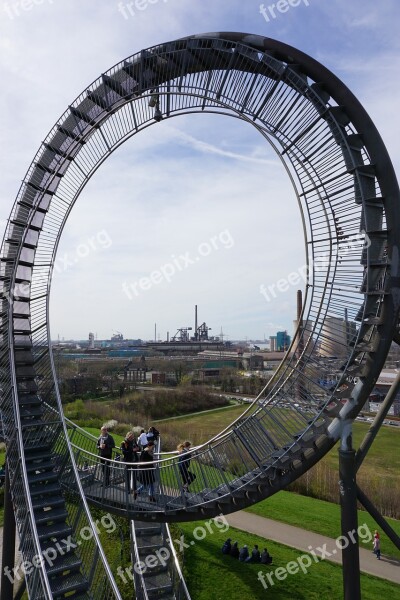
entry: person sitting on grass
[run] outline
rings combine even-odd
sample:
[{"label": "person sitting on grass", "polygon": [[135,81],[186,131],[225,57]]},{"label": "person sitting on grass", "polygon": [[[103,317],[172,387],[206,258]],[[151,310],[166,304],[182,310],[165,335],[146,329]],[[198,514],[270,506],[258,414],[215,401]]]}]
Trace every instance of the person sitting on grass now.
[{"label": "person sitting on grass", "polygon": [[231,547],[230,556],[236,559],[240,558],[239,557],[239,552],[238,543],[236,540]]},{"label": "person sitting on grass", "polygon": [[222,553],[227,555],[230,554],[231,550],[231,538],[228,538],[224,543],[222,547]]},{"label": "person sitting on grass", "polygon": [[245,562],[249,556],[248,548],[247,545],[244,545],[242,549],[240,549],[239,556],[239,561],[241,562]]},{"label": "person sitting on grass", "polygon": [[261,564],[263,564],[267,565],[272,563],[272,558],[267,549],[265,547],[263,551],[261,554]]},{"label": "person sitting on grass", "polygon": [[246,560],[246,562],[259,563],[261,559],[260,550],[259,552],[258,546],[259,545],[255,544],[251,554]]}]

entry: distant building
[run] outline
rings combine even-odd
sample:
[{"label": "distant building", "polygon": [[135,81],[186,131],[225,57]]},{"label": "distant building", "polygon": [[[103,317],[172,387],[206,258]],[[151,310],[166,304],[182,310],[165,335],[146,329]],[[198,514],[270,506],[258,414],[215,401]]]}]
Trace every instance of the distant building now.
[{"label": "distant building", "polygon": [[119,332],[111,336],[111,342],[122,342],[124,339],[124,337],[122,333]]},{"label": "distant building", "polygon": [[270,351],[272,352],[276,352],[277,350],[277,336],[270,336]]},{"label": "distant building", "polygon": [[287,351],[290,345],[291,341],[291,337],[288,335],[286,329],[285,331],[277,332],[276,339],[276,350],[279,351]]},{"label": "distant building", "polygon": [[91,331],[89,334],[89,349],[93,349],[95,348],[94,339],[94,335]]},{"label": "distant building", "polygon": [[320,348],[319,352],[321,356],[334,357],[332,356],[342,357],[346,356],[350,349],[350,344],[354,339],[357,333],[356,323],[352,321],[347,321],[343,318],[327,316],[322,327],[320,338]]}]

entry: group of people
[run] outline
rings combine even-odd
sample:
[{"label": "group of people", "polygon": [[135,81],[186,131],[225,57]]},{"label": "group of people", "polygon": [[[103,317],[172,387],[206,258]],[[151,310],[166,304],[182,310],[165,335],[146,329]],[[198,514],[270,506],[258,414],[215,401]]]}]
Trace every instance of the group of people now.
[{"label": "group of people", "polygon": [[271,564],[273,559],[266,548],[261,552],[260,551],[257,544],[255,544],[252,550],[251,554],[249,554],[248,547],[246,544],[240,550],[236,541],[232,545],[231,538],[228,538],[224,543],[222,547],[222,554],[229,555],[237,559],[241,562],[252,563],[258,563],[262,564],[267,565]]},{"label": "group of people", "polygon": [[[128,432],[120,447],[123,457],[123,462],[127,463],[126,470],[126,486],[128,493],[132,493],[135,500],[142,489],[147,489],[150,501],[155,502],[155,495],[154,491],[155,477],[153,464],[155,443],[161,433],[154,427],[150,427],[146,433],[143,428],[137,440],[133,431]],[[182,482],[182,489],[184,493],[189,492],[189,487],[196,478],[196,474],[189,469],[191,460],[191,442],[186,441],[179,444],[177,448],[179,454],[178,463],[179,472]],[[108,462],[112,457],[112,451],[115,446],[115,442],[105,426],[103,426],[97,444],[103,469],[105,487],[110,486],[110,467]],[[138,474],[136,463],[146,463],[146,466],[142,465]]]},{"label": "group of people", "polygon": [[[137,440],[133,431],[129,431],[126,435],[120,447],[123,457],[123,461],[128,464],[125,471],[127,492],[133,494],[135,499],[142,490],[147,490],[151,502],[156,502],[154,489],[155,479],[153,462],[155,443],[161,433],[154,427],[150,427],[147,433],[143,430],[143,428]],[[97,446],[99,450],[100,460],[103,465],[104,483],[105,487],[110,486],[110,469],[108,461],[112,458],[112,449],[115,448],[115,442],[105,426],[103,426],[97,442]],[[134,464],[139,462],[146,463],[142,468],[138,476],[136,472],[136,464]]]}]

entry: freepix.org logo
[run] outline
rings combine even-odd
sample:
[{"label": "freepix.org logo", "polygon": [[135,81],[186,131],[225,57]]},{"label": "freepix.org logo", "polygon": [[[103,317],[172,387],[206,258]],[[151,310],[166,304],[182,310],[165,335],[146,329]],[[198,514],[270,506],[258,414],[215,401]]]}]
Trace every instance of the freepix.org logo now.
[{"label": "freepix.org logo", "polygon": [[[94,535],[93,529],[89,526],[85,526],[80,529],[76,538],[69,535],[64,539],[56,541],[41,553],[34,556],[31,561],[26,560],[11,569],[8,565],[4,567],[4,575],[8,578],[10,582],[21,581],[24,577],[28,576],[33,572],[35,568],[41,568],[45,565],[52,567],[59,556],[62,556],[78,548],[84,543],[92,539]],[[109,534],[114,532],[117,526],[110,513],[102,515],[101,519],[97,519],[93,524],[98,534],[104,529]]]},{"label": "freepix.org logo", "polygon": [[270,22],[272,18],[273,19],[277,19],[280,14],[284,14],[288,12],[291,8],[296,8],[302,4],[308,7],[310,5],[308,0],[279,0],[278,2],[271,4],[266,7],[264,4],[260,4],[259,10],[261,15],[263,16],[266,22]]},{"label": "freepix.org logo", "polygon": [[335,541],[335,547],[328,549],[328,543],[324,543],[321,547],[315,547],[309,546],[310,553],[305,553],[299,556],[296,560],[290,561],[284,566],[278,567],[275,569],[267,572],[259,571],[257,578],[265,589],[274,586],[276,582],[284,581],[290,575],[295,575],[301,572],[306,575],[312,565],[330,558],[346,548],[351,544],[357,544],[358,538],[364,543],[369,543],[373,537],[368,525],[364,523],[357,528],[359,529],[347,532],[347,535],[341,535]]},{"label": "freepix.org logo", "polygon": [[[172,555],[172,549],[168,546],[164,546],[151,553],[149,553],[143,561],[139,561],[128,567],[124,568],[120,566],[117,569],[117,573],[122,582],[126,584],[129,580],[134,581],[134,572],[140,575],[148,574],[151,569],[161,566],[166,567]],[[193,546],[198,542],[204,540],[208,535],[212,535],[216,530],[224,533],[229,529],[229,525],[225,517],[221,514],[215,518],[204,522],[204,526],[198,526],[192,531],[192,540],[186,540],[183,534],[177,539],[173,540],[177,547],[178,553],[182,553],[186,550]],[[171,543],[168,539],[166,543]]]},{"label": "freepix.org logo", "polygon": [[171,283],[172,279],[180,272],[187,270],[204,258],[209,256],[214,252],[222,249],[226,250],[231,249],[234,245],[234,239],[227,228],[218,234],[213,236],[208,240],[203,242],[198,245],[195,256],[188,251],[178,255],[172,255],[170,260],[151,272],[147,275],[133,282],[122,282],[122,289],[126,296],[131,300],[139,296],[141,292],[150,290],[153,286],[158,285],[164,282]]}]

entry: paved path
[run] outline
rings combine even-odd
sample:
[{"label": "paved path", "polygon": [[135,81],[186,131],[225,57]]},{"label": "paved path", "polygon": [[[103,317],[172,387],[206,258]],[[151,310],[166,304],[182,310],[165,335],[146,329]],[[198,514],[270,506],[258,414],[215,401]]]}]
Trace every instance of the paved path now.
[{"label": "paved path", "polygon": [[[323,554],[325,559],[340,564],[342,562],[340,546],[345,541],[338,538],[338,543],[333,539],[286,524],[243,511],[238,512],[225,516],[230,526],[288,546],[306,552],[314,551],[320,558]],[[400,559],[388,557],[383,554],[380,562],[372,552],[372,540],[364,544],[360,539],[360,561],[361,571],[391,581],[400,585]],[[361,529],[360,536],[367,537],[368,532]]]}]

